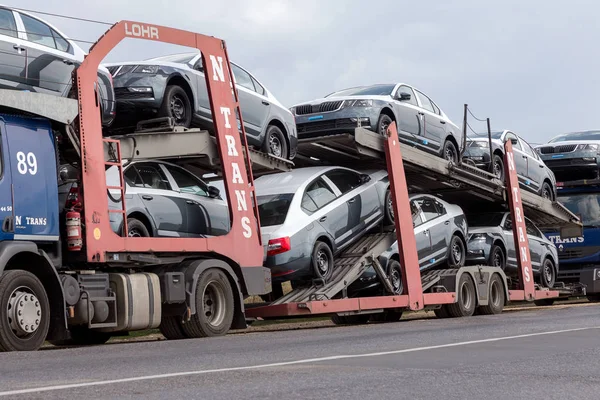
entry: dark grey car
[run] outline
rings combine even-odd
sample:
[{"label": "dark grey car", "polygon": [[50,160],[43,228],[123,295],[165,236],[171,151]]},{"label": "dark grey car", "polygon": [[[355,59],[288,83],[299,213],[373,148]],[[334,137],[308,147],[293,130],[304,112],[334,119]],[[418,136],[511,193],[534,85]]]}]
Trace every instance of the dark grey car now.
[{"label": "dark grey car", "polygon": [[[521,188],[537,194],[552,201],[556,199],[556,179],[552,170],[548,167],[529,143],[510,130],[491,132],[492,146],[492,154],[493,172],[500,180],[504,181],[504,143],[510,139],[512,143],[515,165]],[[490,151],[488,134],[481,134],[481,136],[467,139],[467,146],[463,155],[463,160],[472,163],[478,167],[487,171],[492,172],[490,168]]]},{"label": "dark grey car", "polygon": [[[72,84],[72,71],[82,63],[86,53],[72,40],[59,31],[56,27],[26,12],[6,7],[0,5],[0,88],[27,90],[66,97],[70,95]],[[111,125],[115,117],[116,107],[111,75],[106,68],[100,67],[98,71],[98,82],[102,124],[106,127]]]},{"label": "dark grey car", "polygon": [[[113,75],[118,111],[118,116],[114,127],[135,124],[141,119],[148,117],[172,117],[177,125],[188,127],[197,126],[213,132],[212,116],[203,67],[200,53],[184,53],[133,62],[104,64]],[[292,114],[255,77],[234,63],[230,63],[236,83],[247,138],[250,145],[276,156],[293,160],[296,154],[297,138],[295,122]]]},{"label": "dark grey car", "polygon": [[[468,214],[469,231],[467,260],[468,264],[483,264],[495,266],[503,269],[509,275],[516,276],[518,269],[512,227],[512,221],[510,212],[499,212],[497,213],[486,213]],[[529,241],[531,263],[534,274],[540,281],[544,287],[553,287],[558,271],[558,255],[556,247],[529,219],[525,218],[528,241]],[[541,269],[543,273],[539,274]]]},{"label": "dark grey car", "polygon": [[290,108],[296,119],[299,139],[342,133],[351,133],[359,126],[384,135],[391,122],[396,120],[400,140],[447,159],[457,162],[462,148],[462,132],[458,126],[452,122],[438,105],[422,92],[408,84],[400,83],[391,83],[351,88],[332,93],[322,98],[296,105]]},{"label": "dark grey car", "polygon": [[366,232],[384,221],[387,225],[393,221],[393,216],[387,206],[389,198],[389,184],[386,171],[375,171],[368,174],[342,167],[310,167],[296,169],[292,171],[262,176],[255,180],[262,238],[266,256],[265,265],[271,269],[273,283],[288,281],[299,282],[317,278],[326,280],[330,278],[333,271],[333,256],[357,240]]}]

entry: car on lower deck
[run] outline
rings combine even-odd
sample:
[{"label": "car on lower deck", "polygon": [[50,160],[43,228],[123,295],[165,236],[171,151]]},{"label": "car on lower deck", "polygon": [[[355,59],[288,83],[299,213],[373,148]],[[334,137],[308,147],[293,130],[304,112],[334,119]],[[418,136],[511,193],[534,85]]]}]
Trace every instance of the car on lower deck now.
[{"label": "car on lower deck", "polygon": [[[468,264],[482,264],[494,266],[502,269],[510,276],[517,276],[518,268],[512,226],[512,220],[510,212],[492,212],[488,213],[479,213],[467,214],[467,219],[469,224],[467,261]],[[533,222],[525,218],[527,234],[529,244],[532,269],[539,282],[545,287],[553,287],[558,274],[559,262],[556,246],[537,228]]]},{"label": "car on lower deck", "polygon": [[280,283],[290,280],[295,284],[302,284],[315,279],[328,280],[333,273],[334,255],[356,241],[366,232],[384,222],[389,225],[394,221],[388,205],[390,196],[387,171],[370,171],[369,174],[342,167],[308,167],[295,169],[291,171],[261,176],[255,180],[255,184],[262,238],[266,256],[264,265],[271,269],[273,283]]},{"label": "car on lower deck", "polygon": [[[72,96],[72,73],[83,61],[86,54],[74,41],[70,39],[51,24],[24,11],[0,5],[0,88],[31,91],[64,97]],[[101,66],[98,70],[98,85],[100,104],[101,122],[104,127],[109,127],[114,120],[116,111],[115,97],[111,75],[107,69]]]},{"label": "car on lower deck", "polygon": [[[191,52],[153,58],[149,60],[102,64],[109,69],[113,76],[118,110],[118,116],[115,122],[115,129],[136,125],[142,119],[165,117],[171,117],[177,125],[185,127],[199,127],[215,133],[201,52]],[[290,160],[294,159],[297,149],[297,136],[294,118],[290,111],[280,103],[274,95],[251,74],[235,63],[230,62],[239,99],[248,144],[258,149],[275,156]],[[230,121],[233,125],[233,114]],[[240,128],[238,115],[238,128]]]},{"label": "car on lower deck", "polygon": [[295,105],[290,109],[295,116],[299,140],[309,140],[316,137],[345,133],[353,133],[357,127],[362,127],[383,135],[387,133],[387,128],[394,120],[397,124],[398,134],[401,141],[443,158],[457,162],[463,145],[462,132],[458,126],[452,122],[440,107],[421,91],[407,84],[401,83],[390,83],[351,88],[338,91],[321,98]]},{"label": "car on lower deck", "polygon": [[[504,154],[504,143],[510,139],[512,144],[516,170],[521,188],[537,194],[552,201],[556,200],[556,179],[553,172],[544,162],[533,148],[522,138],[509,130],[491,132],[492,148],[490,152],[490,142],[487,134],[481,134],[480,136],[468,138],[462,162],[467,162],[494,174],[500,181],[505,181]],[[493,168],[489,168],[491,159]]]},{"label": "car on lower deck", "polygon": [[543,161],[554,173],[558,181],[562,182],[568,181],[600,179],[600,130],[589,130],[576,132],[567,133],[556,136],[545,144],[537,146],[535,150]]},{"label": "car on lower deck", "polygon": [[[461,207],[447,202],[435,196],[424,194],[414,194],[409,197],[420,269],[422,272],[443,266],[453,268],[464,266],[466,258],[466,242],[468,227],[465,215]],[[389,277],[395,294],[402,294],[402,285],[400,261],[397,240],[391,247],[379,256],[378,260]],[[372,291],[381,291],[382,287],[374,268],[370,267],[357,281],[350,286],[349,291],[353,295],[366,292],[376,294]]]}]

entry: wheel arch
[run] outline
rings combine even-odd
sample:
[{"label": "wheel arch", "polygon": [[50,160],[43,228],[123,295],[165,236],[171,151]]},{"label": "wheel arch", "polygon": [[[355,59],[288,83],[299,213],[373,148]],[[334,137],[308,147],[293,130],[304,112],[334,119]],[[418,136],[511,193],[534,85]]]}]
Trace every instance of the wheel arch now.
[{"label": "wheel arch", "polygon": [[50,324],[48,333],[46,339],[64,339],[68,335],[67,330],[67,319],[65,311],[65,304],[63,288],[58,273],[48,255],[43,251],[39,250],[36,244],[32,242],[4,242],[0,244],[0,273],[10,270],[23,270],[31,273],[39,279],[43,286],[48,298],[50,309]]},{"label": "wheel arch", "polygon": [[288,153],[291,153],[291,146],[289,133],[285,126],[285,124],[277,118],[273,117],[267,124],[265,128],[265,132],[264,136],[263,141],[267,140],[267,135],[268,127],[271,126],[277,126],[280,130],[281,128],[288,149]]},{"label": "wheel arch", "polygon": [[387,106],[383,106],[380,112],[380,116],[382,114],[384,114],[388,116],[395,122],[397,122],[397,120],[394,112],[391,108]]},{"label": "wheel arch", "polygon": [[328,245],[334,255],[337,249],[334,245],[334,241],[328,236],[327,235],[322,233],[323,234],[318,235],[316,239],[315,238],[315,243],[314,242],[313,247],[314,249],[314,245],[318,241],[324,242],[327,246]]},{"label": "wheel arch", "polygon": [[[143,223],[146,228],[151,235],[152,236],[156,236],[157,233],[151,221],[150,222],[150,217],[148,216],[144,213],[140,211],[133,211],[127,215],[127,218],[134,218],[138,220],[142,223]],[[122,229],[122,223],[121,225],[121,231]]]},{"label": "wheel arch", "polygon": [[[196,103],[196,99],[194,93],[189,83],[183,76],[178,73],[173,73],[167,80],[165,88],[171,85],[176,85],[181,87],[187,94],[191,104],[192,108],[192,115],[195,114],[196,106],[195,101]],[[164,95],[163,100],[164,102]]]},{"label": "wheel arch", "polygon": [[[457,152],[457,156],[460,160],[460,154],[461,152],[460,147],[456,139],[453,134],[449,134],[445,137],[444,142],[449,141],[455,146]],[[444,150],[443,144],[442,145],[442,154]]]}]

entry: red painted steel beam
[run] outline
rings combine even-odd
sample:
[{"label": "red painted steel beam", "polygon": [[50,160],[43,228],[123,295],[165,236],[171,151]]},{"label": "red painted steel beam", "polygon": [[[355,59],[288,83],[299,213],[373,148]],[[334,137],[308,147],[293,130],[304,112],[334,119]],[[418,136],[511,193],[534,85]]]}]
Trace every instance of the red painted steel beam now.
[{"label": "red painted steel beam", "polygon": [[[121,21],[111,27],[93,46],[76,73],[76,83],[78,88],[80,133],[82,162],[83,195],[86,230],[85,234],[87,257],[90,262],[105,262],[107,252],[214,252],[229,258],[241,265],[249,267],[262,266],[263,254],[256,202],[253,208],[251,199],[255,197],[252,177],[245,165],[244,150],[250,163],[243,123],[241,136],[238,131],[235,110],[241,115],[236,89],[232,97],[232,75],[224,41],[208,36],[172,28],[129,21]],[[211,238],[137,238],[121,237],[113,232],[109,223],[103,145],[99,111],[95,98],[94,89],[99,64],[112,49],[126,37],[174,44],[200,49],[205,67],[205,75],[220,156],[222,161],[226,193],[231,215],[232,227],[227,235]]]},{"label": "red painted steel beam", "polygon": [[395,224],[402,275],[404,294],[408,295],[409,302],[408,306],[412,310],[419,310],[423,308],[423,292],[413,223],[410,208],[408,191],[396,123],[392,122],[388,128],[385,149],[386,160],[395,217]]}]

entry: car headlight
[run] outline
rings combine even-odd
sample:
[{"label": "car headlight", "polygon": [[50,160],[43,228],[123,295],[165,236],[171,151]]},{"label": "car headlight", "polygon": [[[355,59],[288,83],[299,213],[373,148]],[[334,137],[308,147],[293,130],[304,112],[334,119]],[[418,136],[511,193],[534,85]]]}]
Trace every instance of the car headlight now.
[{"label": "car headlight", "polygon": [[485,240],[486,238],[486,234],[481,233],[478,233],[470,235],[469,240]]},{"label": "car headlight", "polygon": [[578,144],[576,150],[590,150],[597,151],[598,149],[598,145],[596,144]]},{"label": "car headlight", "polygon": [[154,65],[139,65],[132,71],[136,73],[141,73],[154,74],[158,72],[158,66]]},{"label": "car headlight", "polygon": [[289,108],[289,111],[294,115],[296,115],[296,107],[293,107]]},{"label": "car headlight", "polygon": [[345,100],[342,107],[371,107],[373,104],[373,100],[359,99],[357,100]]}]

